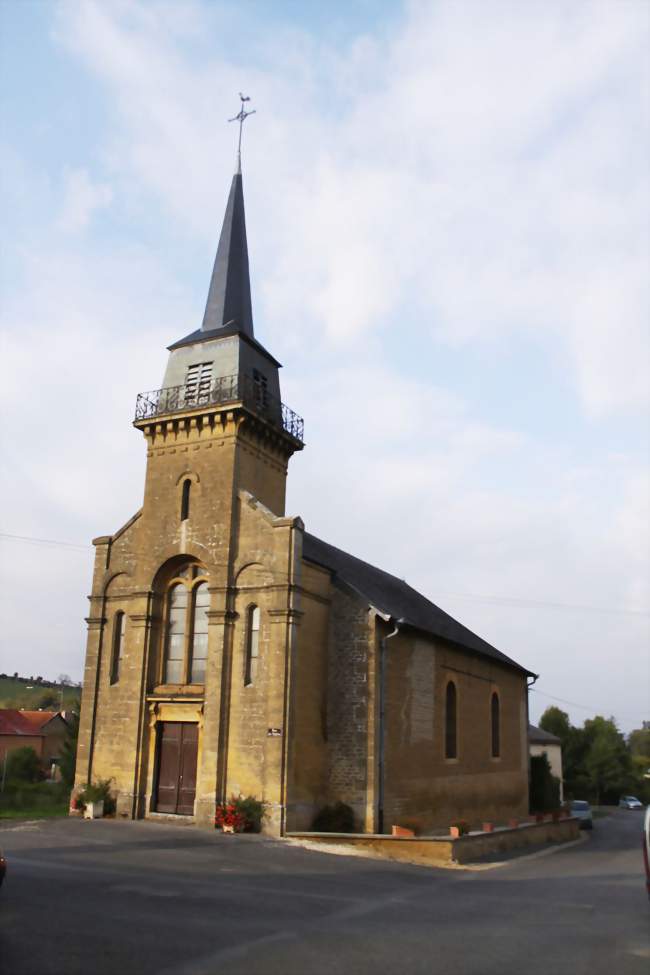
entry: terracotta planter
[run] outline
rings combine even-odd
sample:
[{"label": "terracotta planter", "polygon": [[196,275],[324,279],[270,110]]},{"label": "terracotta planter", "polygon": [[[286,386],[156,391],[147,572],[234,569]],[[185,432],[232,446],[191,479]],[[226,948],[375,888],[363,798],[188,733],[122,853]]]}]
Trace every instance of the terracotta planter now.
[{"label": "terracotta planter", "polygon": [[450,826],[449,829],[450,834],[451,838],[459,838],[461,834],[460,831],[459,827],[455,826]]},{"label": "terracotta planter", "polygon": [[516,818],[510,818],[508,822],[508,827],[511,828],[518,828],[519,824],[519,820]]},{"label": "terracotta planter", "polygon": [[485,833],[490,833],[494,831],[494,824],[490,822],[487,822],[482,824],[482,831]]},{"label": "terracotta planter", "polygon": [[397,825],[392,825],[392,835],[399,837],[414,837],[415,835],[414,831],[410,829]]}]

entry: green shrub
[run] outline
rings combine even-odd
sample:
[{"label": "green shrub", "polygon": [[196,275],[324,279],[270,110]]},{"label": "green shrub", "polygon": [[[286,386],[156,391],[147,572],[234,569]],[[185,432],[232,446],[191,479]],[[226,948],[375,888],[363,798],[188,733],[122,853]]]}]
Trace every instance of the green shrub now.
[{"label": "green shrub", "polygon": [[12,750],[8,753],[6,761],[6,781],[18,783],[28,783],[41,781],[43,777],[43,772],[40,760],[33,748],[27,746]]},{"label": "green shrub", "polygon": [[240,796],[233,800],[236,811],[244,817],[245,821],[244,832],[248,832],[257,833],[261,832],[262,823],[265,813],[263,803],[259,800],[252,796],[244,797]]},{"label": "green shrub", "polygon": [[355,825],[354,813],[351,807],[340,801],[332,805],[323,807],[317,814],[312,823],[311,829],[315,832],[347,833],[351,833],[355,832]]},{"label": "green shrub", "polygon": [[560,784],[558,779],[552,775],[550,764],[545,753],[538,756],[532,756],[530,760],[530,778],[529,785],[530,789],[529,802],[531,812],[549,812],[559,807],[559,800]]}]

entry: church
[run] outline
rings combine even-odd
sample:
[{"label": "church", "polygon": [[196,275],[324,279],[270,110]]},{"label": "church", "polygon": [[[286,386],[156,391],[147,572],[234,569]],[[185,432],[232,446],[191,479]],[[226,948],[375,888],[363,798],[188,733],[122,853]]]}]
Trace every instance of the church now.
[{"label": "church", "polygon": [[300,517],[285,514],[285,490],[290,458],[304,447],[303,420],[281,401],[279,363],[254,333],[240,156],[226,207],[202,325],[172,343],[160,389],[138,395],[133,426],[145,437],[147,460],[143,505],[117,532],[96,538],[75,787],[110,778],[119,817],[179,817],[213,828],[216,804],[232,795],[253,796],[264,802],[266,831],[276,835],[308,829],[322,807],[343,801],[353,809],[358,832],[383,833],[397,823],[425,834],[458,820],[499,822],[528,813],[528,682],[534,675],[465,627],[403,581],[309,534]]}]

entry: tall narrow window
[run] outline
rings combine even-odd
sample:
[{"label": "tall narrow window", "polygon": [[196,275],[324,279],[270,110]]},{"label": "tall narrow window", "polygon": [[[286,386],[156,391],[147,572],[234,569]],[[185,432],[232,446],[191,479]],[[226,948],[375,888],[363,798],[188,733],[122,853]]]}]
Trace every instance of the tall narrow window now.
[{"label": "tall narrow window", "polygon": [[450,759],[457,758],[457,696],[456,687],[453,681],[449,681],[446,688],[445,711],[445,758]]},{"label": "tall narrow window", "polygon": [[181,508],[181,521],[187,520],[189,518],[190,510],[190,503],[191,481],[190,479],[186,479],[183,483],[182,487]]},{"label": "tall narrow window", "polygon": [[116,683],[119,679],[123,653],[125,626],[125,612],[119,611],[114,615],[111,661],[111,670],[110,681],[112,684]]},{"label": "tall narrow window", "polygon": [[500,705],[498,693],[493,692],[491,696],[491,753],[493,758],[500,758]]},{"label": "tall narrow window", "polygon": [[188,604],[188,590],[183,584],[177,584],[170,590],[169,597],[168,622],[165,661],[165,683],[184,683],[183,677],[185,648],[185,641],[186,619]]},{"label": "tall narrow window", "polygon": [[253,682],[257,665],[259,643],[260,609],[256,606],[250,606],[247,611],[246,622],[245,674],[244,685],[251,685]]},{"label": "tall narrow window", "polygon": [[207,583],[202,582],[193,590],[194,604],[191,661],[190,683],[203,683],[205,678],[208,640],[208,612],[210,600]]}]

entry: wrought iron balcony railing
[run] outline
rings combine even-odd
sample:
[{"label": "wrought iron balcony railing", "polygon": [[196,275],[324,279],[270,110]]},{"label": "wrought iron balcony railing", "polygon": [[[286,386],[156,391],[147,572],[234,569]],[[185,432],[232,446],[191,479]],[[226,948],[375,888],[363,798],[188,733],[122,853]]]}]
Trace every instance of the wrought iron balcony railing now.
[{"label": "wrought iron balcony railing", "polygon": [[300,443],[304,443],[304,421],[300,416],[267,392],[266,388],[248,375],[240,374],[219,378],[211,382],[209,387],[193,384],[164,388],[139,394],[136,401],[135,420],[137,422],[201,407],[239,402],[274,425],[282,429]]}]

